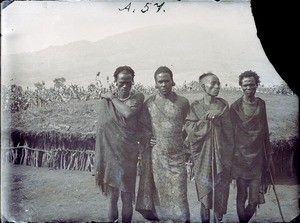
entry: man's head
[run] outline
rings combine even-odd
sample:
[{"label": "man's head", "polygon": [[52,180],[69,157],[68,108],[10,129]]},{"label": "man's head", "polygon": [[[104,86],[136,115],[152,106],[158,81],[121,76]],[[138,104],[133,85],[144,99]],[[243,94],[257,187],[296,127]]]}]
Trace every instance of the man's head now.
[{"label": "man's head", "polygon": [[202,89],[210,96],[215,97],[219,94],[220,86],[220,82],[218,77],[214,74],[210,72],[209,73],[205,73],[200,76],[199,78],[199,82]]},{"label": "man's head", "polygon": [[166,96],[170,94],[172,90],[172,87],[176,85],[175,84],[173,80],[173,74],[171,70],[167,67],[163,66],[157,69],[154,75],[155,81],[155,86],[159,91],[161,94]]},{"label": "man's head", "polygon": [[260,82],[260,77],[254,72],[250,70],[251,71],[246,71],[240,74],[239,77],[239,84],[241,87],[243,91],[245,96],[248,97],[252,97],[255,95],[256,91],[257,88]]},{"label": "man's head", "polygon": [[134,71],[131,67],[127,66],[119,66],[114,73],[114,81],[119,91],[124,94],[128,94],[129,93],[134,82]]}]

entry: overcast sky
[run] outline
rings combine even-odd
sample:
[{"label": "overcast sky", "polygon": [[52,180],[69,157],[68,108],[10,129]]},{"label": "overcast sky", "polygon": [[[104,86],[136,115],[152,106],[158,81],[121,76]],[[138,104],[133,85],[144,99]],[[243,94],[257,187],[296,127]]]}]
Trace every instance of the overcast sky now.
[{"label": "overcast sky", "polygon": [[[253,18],[251,12],[250,2],[246,1],[224,2],[217,2],[212,0],[205,2],[165,2],[158,11],[159,7],[154,5],[157,2],[159,6],[164,2],[154,1],[148,5],[150,8],[145,7],[146,2],[129,2],[112,2],[72,1],[68,2],[62,1],[16,1],[12,3],[2,11],[2,22],[1,26],[2,38],[2,53],[7,54],[37,51],[55,45],[61,45],[80,40],[97,41],[109,36],[145,26],[161,24],[168,24],[195,23],[210,27],[221,26],[225,27],[229,26],[238,32],[246,26],[253,34],[257,34]],[[141,10],[145,11],[143,14]]]}]

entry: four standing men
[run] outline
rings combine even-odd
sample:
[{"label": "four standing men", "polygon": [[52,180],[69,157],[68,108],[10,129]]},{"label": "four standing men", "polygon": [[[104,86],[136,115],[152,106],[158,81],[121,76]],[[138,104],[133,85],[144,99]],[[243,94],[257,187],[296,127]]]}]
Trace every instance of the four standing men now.
[{"label": "four standing men", "polygon": [[[256,209],[256,205],[260,203],[259,194],[262,183],[263,171],[265,161],[271,157],[269,143],[265,104],[263,100],[255,97],[255,91],[259,82],[259,78],[255,72],[248,71],[240,75],[240,84],[244,92],[243,97],[239,99],[230,107],[224,99],[217,97],[220,89],[219,77],[209,72],[198,77],[205,96],[200,100],[193,102],[190,107],[188,100],[172,91],[174,84],[172,71],[167,67],[159,67],[154,74],[155,82],[158,93],[148,98],[143,105],[144,97],[141,93],[134,94],[130,92],[133,83],[134,71],[129,67],[125,66],[117,68],[114,75],[117,88],[117,92],[104,94],[100,103],[99,127],[96,138],[96,182],[110,199],[109,212],[109,221],[116,221],[118,217],[118,208],[117,203],[120,192],[123,204],[122,209],[122,222],[130,222],[132,217],[136,178],[136,170],[138,154],[142,155],[142,168],[136,204],[136,209],[148,220],[162,221],[189,222],[190,218],[189,207],[187,197],[187,175],[185,163],[189,152],[184,149],[184,139],[189,142],[194,166],[196,188],[201,207],[201,222],[210,222],[210,209],[214,210],[214,221],[220,222],[226,213],[231,173],[237,182],[237,208],[239,220],[243,222],[248,222]],[[245,208],[248,186],[249,188],[249,205]],[[139,152],[138,140],[142,147]],[[231,164],[234,153],[234,165]]]}]

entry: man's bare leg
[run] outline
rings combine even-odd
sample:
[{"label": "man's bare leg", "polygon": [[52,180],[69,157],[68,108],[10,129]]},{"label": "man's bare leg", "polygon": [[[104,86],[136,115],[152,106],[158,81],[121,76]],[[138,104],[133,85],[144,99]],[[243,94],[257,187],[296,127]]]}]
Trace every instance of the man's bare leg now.
[{"label": "man's bare leg", "polygon": [[239,220],[239,222],[247,222],[250,220],[248,219],[247,219],[245,211],[245,205],[247,198],[248,194],[247,193],[247,185],[246,180],[239,178],[236,180],[237,186],[237,204],[236,202],[237,208],[237,212]]},{"label": "man's bare leg", "polygon": [[223,219],[223,214],[219,213],[214,213],[214,222],[220,223],[224,221],[222,221]]},{"label": "man's bare leg", "polygon": [[112,222],[116,221],[118,218],[118,206],[117,204],[119,196],[119,190],[116,188],[109,186],[108,189],[109,202],[108,215],[108,220]]},{"label": "man's bare leg", "polygon": [[210,210],[207,208],[205,206],[202,202],[201,205],[201,222],[204,223],[209,223],[210,221]]},{"label": "man's bare leg", "polygon": [[122,222],[131,222],[133,213],[133,203],[132,193],[128,192],[121,192],[122,206]]},{"label": "man's bare leg", "polygon": [[245,211],[246,216],[246,220],[249,221],[252,217],[256,211],[257,206],[259,202],[259,198],[260,186],[261,185],[260,180],[256,179],[250,181],[249,190],[249,201]]}]

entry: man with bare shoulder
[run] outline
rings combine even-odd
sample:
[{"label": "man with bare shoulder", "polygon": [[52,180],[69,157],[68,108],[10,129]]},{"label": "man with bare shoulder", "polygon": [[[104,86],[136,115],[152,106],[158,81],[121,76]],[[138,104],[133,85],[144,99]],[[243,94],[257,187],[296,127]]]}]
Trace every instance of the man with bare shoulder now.
[{"label": "man with bare shoulder", "polygon": [[109,200],[108,222],[113,222],[117,221],[119,217],[118,210],[119,193],[122,201],[122,222],[131,222],[133,213],[133,204],[135,196],[135,189],[138,157],[139,153],[138,140],[139,141],[137,124],[145,96],[141,93],[133,93],[131,90],[134,79],[134,72],[130,66],[122,66],[117,68],[113,75],[117,90],[116,92],[107,92],[101,96],[98,126],[96,137],[95,156],[95,177],[96,183]]}]

